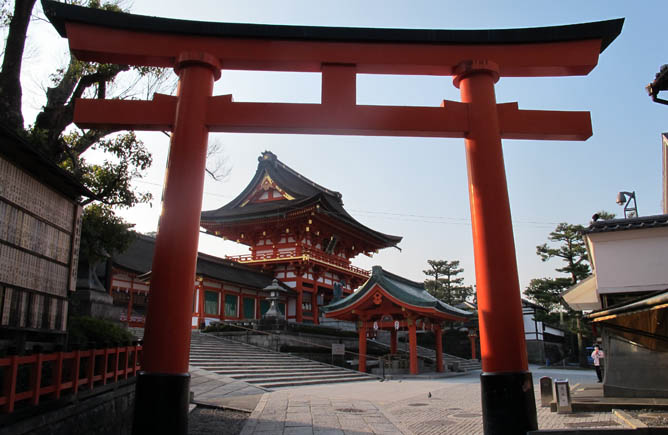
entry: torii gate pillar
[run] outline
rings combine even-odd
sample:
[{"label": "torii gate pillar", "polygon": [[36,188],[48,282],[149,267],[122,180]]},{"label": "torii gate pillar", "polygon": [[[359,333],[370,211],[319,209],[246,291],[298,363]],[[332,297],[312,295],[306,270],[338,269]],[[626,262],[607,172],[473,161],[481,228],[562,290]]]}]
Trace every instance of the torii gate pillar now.
[{"label": "torii gate pillar", "polygon": [[[460,88],[462,102],[470,104],[470,130],[465,139],[469,182],[469,190],[474,247],[479,323],[483,361],[483,372],[481,376],[481,392],[484,430],[485,434],[500,433],[523,433],[529,428],[537,428],[537,418],[532,378],[528,368],[513,234],[494,84],[499,78],[498,66],[490,61],[469,61],[459,65],[455,70],[454,85]],[[511,422],[515,422],[514,431],[510,426]]]},{"label": "torii gate pillar", "polygon": [[133,434],[164,433],[187,433],[190,377],[188,372],[191,325],[192,290],[195,280],[200,218],[209,130],[205,124],[207,100],[212,94],[214,80],[220,77],[220,65],[216,58],[200,53],[183,53],[177,60],[175,70],[179,76],[178,101],[171,140],[163,198],[163,205],[155,247],[150,288],[151,306],[146,318],[142,370],[137,379]]}]

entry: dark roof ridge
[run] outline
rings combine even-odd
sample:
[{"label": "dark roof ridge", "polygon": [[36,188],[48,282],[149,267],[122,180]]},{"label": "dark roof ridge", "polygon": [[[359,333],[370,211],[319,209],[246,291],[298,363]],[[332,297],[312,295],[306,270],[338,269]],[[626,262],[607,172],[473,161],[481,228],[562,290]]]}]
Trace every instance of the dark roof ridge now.
[{"label": "dark roof ridge", "polygon": [[426,289],[423,282],[413,281],[403,277],[390,272],[382,268],[383,267],[378,265],[372,267],[372,276],[375,275],[379,277],[379,278],[386,277],[392,280],[396,281],[415,287],[419,288],[426,291]]},{"label": "dark roof ridge", "polygon": [[628,230],[654,228],[659,227],[664,227],[668,226],[668,214],[656,214],[658,215],[643,216],[627,218],[622,218],[596,221],[591,223],[588,227],[583,230],[583,234]]},{"label": "dark roof ridge", "polygon": [[341,202],[342,196],[340,192],[331,190],[315,182],[304,176],[300,173],[290,167],[280,160],[278,158],[273,152],[266,150],[261,155],[258,159],[261,163],[266,162],[279,166],[294,176],[310,184],[317,189],[322,191],[325,193],[335,197]]},{"label": "dark roof ridge", "polygon": [[93,199],[98,199],[96,195],[85,186],[71,173],[57,164],[19,133],[16,129],[11,127],[4,122],[0,122],[0,136],[5,136],[8,140],[15,141],[11,145],[2,147],[0,154],[6,156],[12,163],[17,165],[27,172],[34,176],[39,173],[49,181],[47,184],[53,189],[59,190],[63,193],[67,193],[73,197],[78,195]]}]

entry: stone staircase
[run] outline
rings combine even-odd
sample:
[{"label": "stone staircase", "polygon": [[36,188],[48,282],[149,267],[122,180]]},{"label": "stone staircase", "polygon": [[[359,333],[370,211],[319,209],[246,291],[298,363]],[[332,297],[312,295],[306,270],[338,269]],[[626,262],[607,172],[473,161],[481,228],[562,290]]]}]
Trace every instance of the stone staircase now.
[{"label": "stone staircase", "polygon": [[191,340],[190,359],[190,365],[268,389],[283,387],[345,382],[376,380],[377,378],[370,375],[282,353],[276,352],[231,340],[197,332],[193,332]]}]

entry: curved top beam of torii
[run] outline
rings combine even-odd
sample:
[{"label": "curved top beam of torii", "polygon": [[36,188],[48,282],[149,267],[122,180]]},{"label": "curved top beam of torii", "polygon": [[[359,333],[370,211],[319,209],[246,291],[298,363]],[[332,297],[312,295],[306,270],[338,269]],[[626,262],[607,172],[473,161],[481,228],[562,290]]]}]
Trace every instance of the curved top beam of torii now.
[{"label": "curved top beam of torii", "polygon": [[[203,51],[218,57],[224,69],[273,70],[320,72],[322,63],[355,64],[358,73],[432,75],[453,75],[453,69],[464,59],[487,59],[497,63],[501,76],[555,76],[587,74],[596,65],[598,56],[621,32],[623,19],[551,27],[487,30],[453,30],[352,28],[225,23],[179,20],[112,12],[69,5],[43,0],[43,9],[60,34],[70,40],[71,51],[80,59],[113,63],[172,67],[180,52]],[[353,43],[356,50],[348,50]]]},{"label": "curved top beam of torii", "polygon": [[[427,30],[315,27],[201,22],[159,18],[98,10],[42,0],[44,11],[60,33],[68,38],[72,53],[80,60],[175,68],[185,55],[205,54],[219,74],[221,69],[322,72],[322,104],[234,103],[231,95],[209,97],[206,111],[206,125],[211,132],[294,133],[426,137],[465,137],[470,130],[468,106],[456,101],[443,101],[440,107],[356,106],[356,73],[458,75],[457,68],[468,62],[485,61],[501,76],[559,76],[588,74],[597,64],[598,56],[621,32],[623,19],[553,27],[493,30]],[[107,128],[139,130],[173,130],[176,97],[157,95],[152,101],[79,100],[75,108],[75,121],[81,128]],[[585,140],[592,134],[589,112],[570,112],[519,110],[517,103],[497,104],[501,137],[506,139]]]}]

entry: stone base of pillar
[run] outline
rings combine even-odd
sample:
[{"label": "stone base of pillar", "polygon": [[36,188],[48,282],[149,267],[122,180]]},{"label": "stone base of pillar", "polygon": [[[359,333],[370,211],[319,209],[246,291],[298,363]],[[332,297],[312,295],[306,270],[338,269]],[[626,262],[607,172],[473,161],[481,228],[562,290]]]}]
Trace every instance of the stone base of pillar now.
[{"label": "stone base of pillar", "polygon": [[171,434],[186,435],[188,431],[188,412],[190,396],[190,373],[180,374],[160,374],[140,372],[137,378],[132,435],[149,434]]},{"label": "stone base of pillar", "polygon": [[531,372],[518,372],[514,373],[481,373],[481,390],[483,421],[484,435],[525,433],[529,431],[538,429],[536,408],[532,377]]}]

